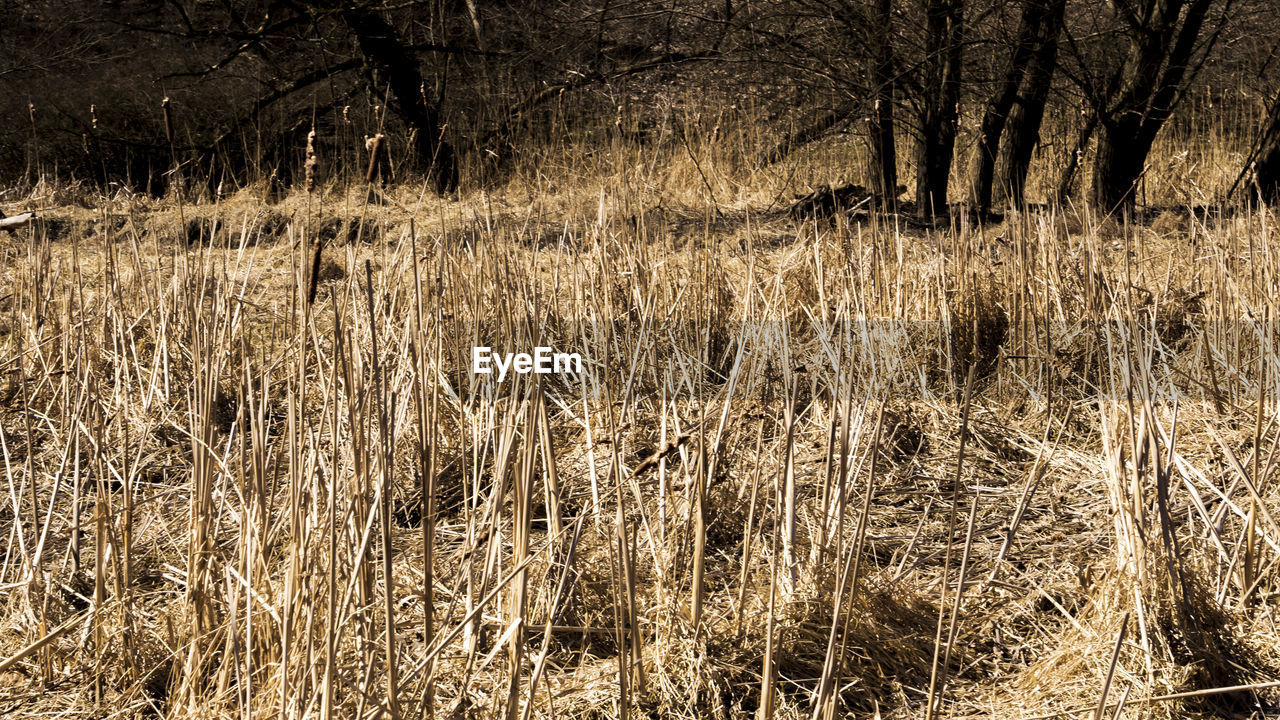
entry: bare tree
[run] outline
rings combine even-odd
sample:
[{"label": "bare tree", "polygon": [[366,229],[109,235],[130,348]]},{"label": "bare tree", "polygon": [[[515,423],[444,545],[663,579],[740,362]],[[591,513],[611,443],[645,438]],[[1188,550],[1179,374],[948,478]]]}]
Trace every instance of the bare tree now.
[{"label": "bare tree", "polygon": [[1280,206],[1280,95],[1272,104],[1254,166],[1257,189],[1263,201],[1271,206]]},{"label": "bare tree", "polygon": [[869,116],[868,133],[869,142],[868,187],[891,206],[897,198],[897,159],[894,112],[895,96],[895,62],[892,41],[891,0],[874,0],[872,21],[879,31],[871,33],[872,72],[870,85],[873,90],[872,110]]},{"label": "bare tree", "polygon": [[1009,199],[1016,205],[1022,205],[1023,186],[1033,150],[1037,141],[1055,65],[1058,35],[1061,29],[1066,0],[1023,0],[1019,29],[1002,82],[987,103],[981,123],[971,176],[971,201],[978,212],[985,215],[991,208],[994,181],[1003,133],[1009,129],[1009,140],[1006,144],[1002,190],[1007,190]]},{"label": "bare tree", "polygon": [[964,0],[926,0],[924,74],[920,97],[920,137],[917,147],[916,194],[919,214],[924,217],[946,212],[949,180],[956,138],[961,85]]},{"label": "bare tree", "polygon": [[453,148],[443,137],[438,100],[432,96],[420,72],[417,58],[413,56],[392,26],[374,10],[364,5],[342,7],[340,11],[343,22],[353,32],[365,63],[365,70],[374,88],[385,85],[390,91],[393,101],[392,106],[412,135],[412,153],[415,169],[426,174],[439,194],[450,192],[457,187],[458,171]]},{"label": "bare tree", "polygon": [[[1101,131],[1096,152],[1091,200],[1108,211],[1133,205],[1135,188],[1142,176],[1146,160],[1156,136],[1177,105],[1187,76],[1203,63],[1212,40],[1201,43],[1201,31],[1215,0],[1116,0],[1113,4],[1128,38],[1128,46],[1123,62],[1110,77],[1104,88],[1095,88],[1093,95],[1095,110]],[[1223,0],[1223,13],[1232,1]]]},{"label": "bare tree", "polygon": [[1036,50],[1030,54],[1024,77],[1007,124],[1008,140],[1002,151],[999,189],[1014,206],[1021,207],[1025,202],[1025,185],[1033,153],[1040,140],[1040,131],[1057,65],[1058,42],[1063,26],[1066,0],[1039,0],[1044,13],[1035,42]]}]

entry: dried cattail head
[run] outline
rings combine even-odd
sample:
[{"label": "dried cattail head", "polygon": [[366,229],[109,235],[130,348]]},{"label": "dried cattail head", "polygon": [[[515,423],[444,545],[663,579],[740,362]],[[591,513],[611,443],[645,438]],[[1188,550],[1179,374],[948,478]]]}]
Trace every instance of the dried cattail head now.
[{"label": "dried cattail head", "polygon": [[[385,160],[385,156],[381,148],[384,136],[380,133],[366,139],[366,148],[370,155],[370,159],[366,179],[371,184],[380,173],[380,160]],[[381,153],[384,157],[379,157]]]},{"label": "dried cattail head", "polygon": [[166,96],[163,99],[161,104],[165,129],[166,133],[166,138],[172,147],[174,140],[174,135],[173,126],[170,108],[170,98]]},{"label": "dried cattail head", "polygon": [[305,185],[308,193],[313,192],[315,188],[317,159],[315,148],[315,140],[316,134],[314,128],[307,135],[305,170]]}]

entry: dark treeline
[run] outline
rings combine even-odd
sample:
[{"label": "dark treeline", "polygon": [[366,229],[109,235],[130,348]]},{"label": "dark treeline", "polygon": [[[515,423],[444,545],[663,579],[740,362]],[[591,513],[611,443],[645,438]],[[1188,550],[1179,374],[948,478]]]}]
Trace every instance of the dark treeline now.
[{"label": "dark treeline", "polygon": [[[1231,118],[1241,157],[1234,194],[1280,201],[1280,11],[1271,0],[775,0],[599,0],[544,2],[333,0],[106,0],[2,0],[6,29],[0,42],[0,183],[21,187],[46,176],[162,193],[177,179],[213,190],[264,181],[284,189],[300,181],[308,133],[316,131],[331,177],[363,178],[367,137],[386,135],[388,178],[422,180],[442,195],[465,183],[493,184],[574,113],[578,128],[620,126],[624,105],[632,136],[643,138],[647,120],[675,96],[686,104],[710,88],[753,109],[772,130],[753,161],[770,165],[838,133],[857,137],[867,160],[847,173],[887,204],[896,202],[900,179],[909,185],[922,216],[964,203],[978,212],[1025,203],[1034,165],[1048,201],[1076,196],[1106,210],[1134,205],[1156,140],[1196,92],[1207,94]],[[1056,163],[1037,152],[1052,141]],[[167,96],[171,112],[168,133],[161,103]]]}]

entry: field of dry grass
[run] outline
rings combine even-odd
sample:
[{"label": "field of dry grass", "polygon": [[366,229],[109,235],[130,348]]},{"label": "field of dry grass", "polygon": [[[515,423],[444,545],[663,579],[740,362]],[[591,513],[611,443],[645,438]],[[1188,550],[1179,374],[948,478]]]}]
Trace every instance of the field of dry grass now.
[{"label": "field of dry grass", "polygon": [[[787,191],[840,153],[776,175],[732,175],[736,145],[709,131],[662,158],[618,144],[595,153],[563,147],[496,192],[441,199],[398,185],[371,204],[364,188],[323,187],[268,204],[255,190],[203,201],[85,198],[70,187],[32,193],[44,221],[0,238],[0,712],[5,717],[835,718],[1270,717],[1277,713],[1280,394],[1280,236],[1265,210],[1199,214],[1173,206],[1149,222],[1127,224],[1072,208],[1011,216],[999,226],[925,229],[890,218],[796,222],[786,216]],[[468,372],[473,345],[511,351],[542,345],[583,355],[582,374],[513,377],[500,384]],[[1223,178],[1189,179],[1187,157],[1168,161],[1162,187],[1215,187]]]}]

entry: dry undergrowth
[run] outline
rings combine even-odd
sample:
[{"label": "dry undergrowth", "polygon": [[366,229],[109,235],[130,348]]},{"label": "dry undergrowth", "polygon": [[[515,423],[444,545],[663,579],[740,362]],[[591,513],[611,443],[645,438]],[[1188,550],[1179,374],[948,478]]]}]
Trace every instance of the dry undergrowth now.
[{"label": "dry undergrowth", "polygon": [[[1275,297],[1280,297],[1280,243],[1262,212],[1216,221],[1161,218],[1156,230],[1052,213],[1013,218],[1000,228],[904,234],[892,225],[794,224],[768,202],[720,208],[634,203],[601,193],[439,201],[392,187],[384,205],[366,205],[362,193],[297,196],[271,207],[246,194],[217,204],[148,207],[139,202],[49,213],[46,224],[0,238],[0,454],[5,478],[0,576],[0,715],[85,717],[561,717],[928,716],[1042,717],[1060,711],[1141,717],[1246,715],[1276,706],[1268,689],[1161,697],[1275,680],[1277,526]],[[467,372],[471,346],[509,351],[543,345],[584,355],[584,374],[490,383]]]}]

